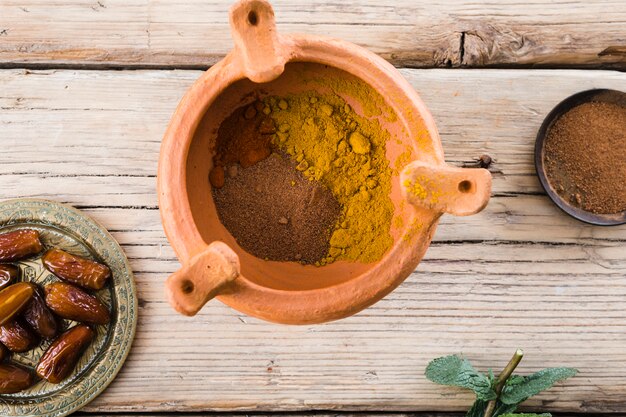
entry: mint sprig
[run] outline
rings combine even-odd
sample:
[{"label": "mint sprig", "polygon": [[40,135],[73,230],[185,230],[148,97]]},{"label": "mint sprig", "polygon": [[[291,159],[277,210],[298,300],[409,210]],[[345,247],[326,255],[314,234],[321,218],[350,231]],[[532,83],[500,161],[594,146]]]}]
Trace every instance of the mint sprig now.
[{"label": "mint sprig", "polygon": [[467,359],[454,355],[438,358],[430,362],[425,371],[426,377],[433,382],[443,385],[455,386],[471,390],[476,394],[476,400],[466,414],[466,417],[550,417],[550,413],[540,414],[524,414],[514,413],[520,403],[537,394],[551,387],[556,383],[575,375],[578,371],[572,368],[547,368],[528,376],[512,375],[523,356],[523,352],[518,349],[502,372],[496,378],[491,370],[486,374],[478,372]]},{"label": "mint sprig", "polygon": [[548,368],[540,371],[529,376],[525,377],[510,378],[505,385],[500,396],[500,400],[506,404],[518,404],[539,393],[552,387],[557,382],[575,376],[578,370],[570,368]]},{"label": "mint sprig", "polygon": [[452,356],[442,357],[434,360],[427,366],[425,374],[428,379],[436,383],[443,385],[462,387],[474,391],[478,399],[489,401],[496,398],[496,394],[488,377],[474,369],[469,361],[453,354]]}]

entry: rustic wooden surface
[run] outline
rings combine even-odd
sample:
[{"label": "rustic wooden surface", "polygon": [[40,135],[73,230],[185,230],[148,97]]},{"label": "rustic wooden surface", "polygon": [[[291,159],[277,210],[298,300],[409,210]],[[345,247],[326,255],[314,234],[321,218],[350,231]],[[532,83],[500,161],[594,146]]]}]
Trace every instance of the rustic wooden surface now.
[{"label": "rustic wooden surface", "polygon": [[440,387],[425,380],[422,373],[429,359],[446,354],[463,352],[485,371],[488,366],[502,367],[518,345],[529,352],[520,369],[529,373],[543,366],[573,366],[582,370],[579,376],[529,402],[529,407],[549,411],[626,411],[626,226],[605,228],[585,225],[562,214],[542,193],[532,167],[533,138],[543,118],[556,103],[573,92],[594,87],[626,88],[626,74],[608,71],[488,70],[402,70],[433,111],[441,132],[448,161],[459,166],[486,152],[494,158],[494,197],[483,213],[467,218],[443,217],[433,244],[417,271],[397,290],[376,305],[352,318],[320,326],[288,327],[266,323],[244,316],[214,300],[194,319],[175,315],[163,298],[163,280],[179,266],[161,228],[155,192],[155,175],[161,135],[180,97],[201,71],[40,71],[15,69],[0,71],[0,122],[4,152],[0,153],[0,197],[43,197],[73,204],[102,222],[124,246],[135,272],[141,305],[138,333],[129,360],[112,387],[85,409],[94,412],[110,411],[277,410],[463,410],[471,398],[457,390]]},{"label": "rustic wooden surface", "polygon": [[[532,0],[493,0],[477,2],[472,0],[452,0],[432,2],[410,0],[341,2],[318,0],[293,1],[277,0],[274,2],[279,31],[290,32],[296,31],[340,37],[369,48],[399,66],[432,67],[533,65],[538,66],[599,66],[626,69],[626,7],[623,0],[568,1]],[[142,66],[200,68],[216,63],[232,46],[226,17],[231,0],[1,0],[0,5],[0,61],[7,65],[37,64],[60,66]]]},{"label": "rustic wooden surface", "polygon": [[[354,413],[350,412],[304,412],[302,413],[277,413],[271,414],[283,417],[463,417],[464,413],[450,413],[432,412],[410,413],[387,413],[365,412]],[[267,413],[206,413],[199,412],[195,413],[141,413],[101,414],[98,416],[102,417],[267,417]],[[581,414],[569,413],[555,413],[552,417],[579,417]],[[72,417],[93,417],[92,413],[76,412]],[[606,414],[587,413],[584,417],[607,417]],[[626,414],[614,413],[610,417],[626,417]]]},{"label": "rustic wooden surface", "polygon": [[[140,323],[132,352],[118,379],[84,413],[145,416],[152,412],[307,412],[313,410],[362,411],[462,411],[472,399],[460,391],[431,384],[422,375],[428,360],[445,354],[464,353],[481,369],[502,367],[517,346],[528,351],[519,371],[529,373],[545,366],[575,366],[580,375],[528,402],[528,410],[571,412],[626,412],[626,226],[606,228],[585,225],[563,215],[544,195],[534,173],[532,154],[535,132],[550,109],[569,94],[596,86],[626,90],[626,74],[614,71],[510,69],[401,69],[432,110],[440,130],[448,162],[461,166],[486,153],[493,157],[494,195],[485,212],[469,218],[444,217],[424,261],[406,282],[384,300],[354,317],[321,326],[288,327],[265,323],[238,313],[214,300],[194,319],[176,316],[164,300],[163,282],[179,265],[161,228],[155,191],[155,173],[161,137],[178,100],[201,72],[190,69],[210,66],[231,48],[226,11],[231,1],[93,0],[1,0],[0,5],[0,123],[0,198],[41,197],[76,205],[105,225],[123,245],[135,272],[140,302]],[[476,2],[465,0],[432,3],[398,0],[389,5],[367,0],[347,3],[322,1],[292,2],[275,1],[279,30],[326,34],[354,41],[405,67],[518,66],[626,68],[625,11],[623,0],[581,2],[540,0]]]}]

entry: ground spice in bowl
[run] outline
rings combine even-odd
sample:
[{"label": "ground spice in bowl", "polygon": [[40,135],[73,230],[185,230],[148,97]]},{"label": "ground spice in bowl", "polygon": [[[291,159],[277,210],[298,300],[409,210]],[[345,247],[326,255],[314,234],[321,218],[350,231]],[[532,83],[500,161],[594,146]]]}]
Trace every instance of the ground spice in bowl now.
[{"label": "ground spice in bowl", "polygon": [[552,188],[566,201],[582,210],[596,214],[613,214],[626,212],[626,107],[617,104],[604,102],[587,102],[573,107],[554,121],[547,131],[544,146],[544,164],[546,176]]},{"label": "ground spice in bowl", "polygon": [[297,167],[309,180],[319,182],[330,190],[341,205],[341,214],[333,229],[330,239],[330,246],[327,256],[320,261],[321,265],[339,260],[357,261],[365,263],[378,261],[392,244],[393,240],[389,232],[394,209],[390,196],[391,190],[391,169],[387,158],[385,145],[391,135],[375,120],[360,116],[337,94],[322,94],[312,91],[285,97],[286,108],[280,108],[281,100],[271,97],[264,100],[270,103],[278,101],[278,110],[271,113],[278,127],[276,146],[298,163]]},{"label": "ground spice in bowl", "polygon": [[281,261],[294,261],[306,263],[318,262],[325,257],[329,249],[330,232],[340,213],[340,205],[329,190],[315,182],[309,181],[295,168],[295,164],[287,157],[274,152],[267,158],[248,168],[229,168],[224,186],[213,191],[214,199],[221,221],[236,239],[239,245],[248,252],[260,258]]},{"label": "ground spice in bowl", "polygon": [[219,218],[243,249],[260,258],[279,261],[293,261],[321,266],[339,260],[356,261],[366,263],[378,261],[393,243],[390,231],[394,208],[390,196],[392,171],[387,160],[385,144],[391,136],[377,120],[361,116],[340,96],[332,93],[323,94],[313,90],[283,97],[269,96],[237,109],[223,122],[218,130],[213,168],[209,177]]},{"label": "ground spice in bowl", "polygon": [[329,249],[330,232],[340,213],[340,206],[330,191],[316,182],[308,181],[296,168],[296,164],[284,154],[272,151],[272,141],[276,132],[275,124],[262,102],[257,101],[249,105],[238,108],[221,123],[218,133],[214,163],[215,167],[211,172],[210,176],[216,208],[221,221],[243,249],[260,258],[281,261],[295,261],[305,263],[317,263],[325,257]]}]

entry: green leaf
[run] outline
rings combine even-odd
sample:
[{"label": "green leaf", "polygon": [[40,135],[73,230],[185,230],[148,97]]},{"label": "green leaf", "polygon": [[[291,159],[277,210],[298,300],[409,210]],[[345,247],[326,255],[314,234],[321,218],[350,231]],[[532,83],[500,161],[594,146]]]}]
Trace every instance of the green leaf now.
[{"label": "green leaf", "polygon": [[503,414],[499,417],[551,417],[553,416],[549,413],[543,413],[539,414],[535,413],[510,413],[506,414]]},{"label": "green leaf", "polygon": [[566,379],[575,375],[578,371],[572,368],[548,368],[526,377],[515,376],[511,377],[503,389],[499,400],[506,404],[518,404],[535,395],[551,387],[557,382]]},{"label": "green leaf", "polygon": [[[470,409],[466,414],[466,417],[484,417],[485,412],[489,401],[476,400]],[[493,412],[492,417],[500,417],[504,415],[509,414],[515,411],[518,405],[510,405],[504,404],[499,401],[496,401],[496,405]]]},{"label": "green leaf", "polygon": [[425,375],[431,381],[442,385],[455,386],[469,389],[475,392],[479,400],[488,400],[495,399],[496,395],[492,388],[488,377],[474,369],[468,360],[462,358],[456,355],[449,356],[438,358],[430,362],[426,369]]},{"label": "green leaf", "polygon": [[506,381],[505,385],[507,386],[518,385],[522,383],[526,380],[526,377],[518,375],[513,375]]},{"label": "green leaf", "polygon": [[505,404],[498,400],[496,403],[496,406],[493,413],[492,417],[497,417],[508,414],[513,413],[517,408],[517,404]]},{"label": "green leaf", "polygon": [[468,411],[466,414],[466,417],[484,417],[484,415],[488,401],[478,400],[476,400],[472,406]]}]

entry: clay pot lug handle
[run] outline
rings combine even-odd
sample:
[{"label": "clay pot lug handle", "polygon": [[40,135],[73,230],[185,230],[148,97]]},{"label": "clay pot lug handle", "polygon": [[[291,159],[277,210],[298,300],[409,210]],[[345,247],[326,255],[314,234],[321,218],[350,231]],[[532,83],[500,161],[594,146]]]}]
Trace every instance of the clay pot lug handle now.
[{"label": "clay pot lug handle", "polygon": [[180,313],[189,316],[193,316],[210,300],[226,290],[240,274],[240,267],[238,257],[233,250],[223,242],[216,241],[207,246],[205,250],[192,258],[189,263],[168,278],[166,282],[166,292],[168,300],[172,307]]},{"label": "clay pot lug handle", "polygon": [[487,205],[491,192],[491,175],[488,170],[477,168],[458,168],[445,165],[431,165],[418,161],[414,161],[405,167],[400,176],[401,187],[404,197],[413,205],[441,212],[459,216],[465,216],[477,213]]},{"label": "clay pot lug handle", "polygon": [[230,26],[235,45],[235,52],[241,60],[245,76],[254,82],[262,83],[271,81],[281,75],[287,62],[290,49],[277,32],[275,24],[274,12],[269,2],[265,0],[240,0],[231,7],[230,14]]}]

